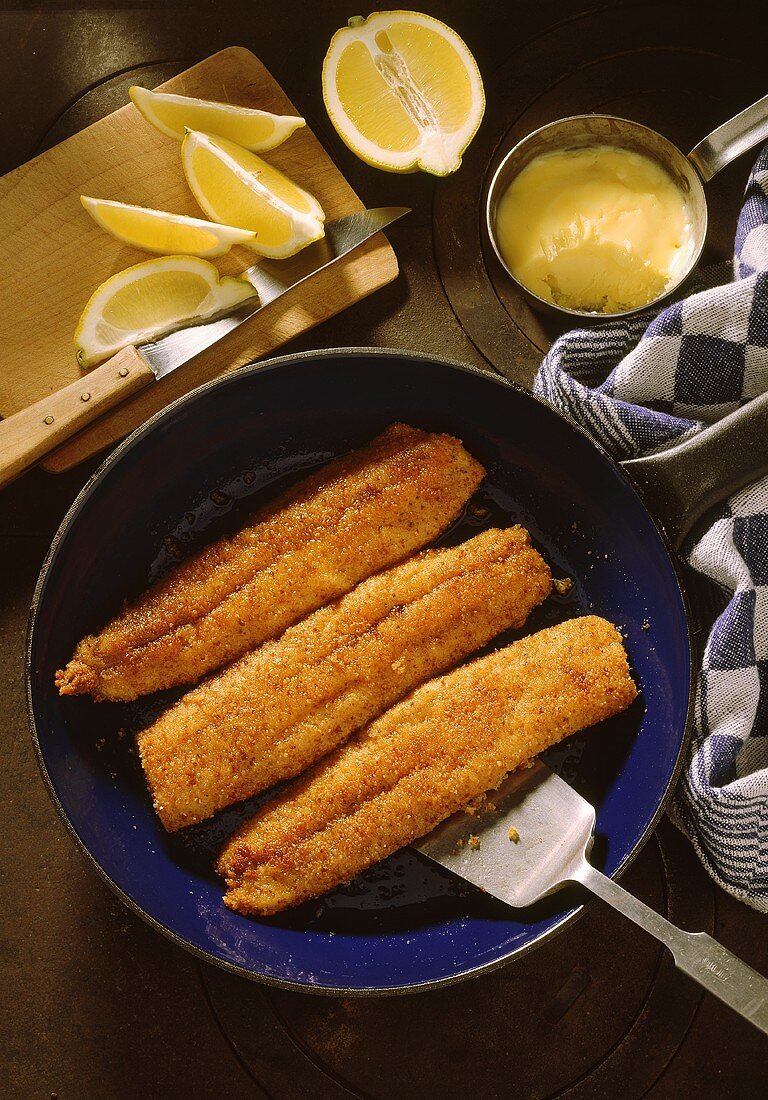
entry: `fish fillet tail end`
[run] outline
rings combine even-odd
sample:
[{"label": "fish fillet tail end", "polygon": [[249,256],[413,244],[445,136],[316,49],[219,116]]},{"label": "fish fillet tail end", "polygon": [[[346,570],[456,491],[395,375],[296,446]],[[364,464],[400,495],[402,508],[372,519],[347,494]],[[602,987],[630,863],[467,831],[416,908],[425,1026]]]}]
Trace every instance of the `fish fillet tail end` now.
[{"label": "fish fillet tail end", "polygon": [[[218,864],[217,871],[225,878],[227,890],[223,898],[224,904],[233,911],[252,916],[269,917],[285,909],[285,889],[295,889],[295,872],[287,871],[285,875],[281,875],[278,867],[273,865],[262,869],[256,884],[256,894],[246,865],[238,866],[237,852],[230,854],[230,862]],[[294,905],[314,896],[311,890],[297,896]],[[247,864],[249,858],[248,853],[244,851],[242,863]]]},{"label": "fish fillet tail end", "polygon": [[98,691],[99,677],[97,672],[92,666],[74,657],[64,669],[57,670],[55,674],[55,683],[60,695],[73,695],[90,694],[98,699]]}]

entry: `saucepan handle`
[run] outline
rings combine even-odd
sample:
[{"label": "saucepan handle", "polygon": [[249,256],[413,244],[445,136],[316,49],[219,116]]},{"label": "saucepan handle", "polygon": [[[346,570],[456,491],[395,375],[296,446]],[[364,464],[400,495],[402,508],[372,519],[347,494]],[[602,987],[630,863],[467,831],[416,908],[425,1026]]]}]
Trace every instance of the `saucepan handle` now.
[{"label": "saucepan handle", "polygon": [[748,484],[768,474],[768,393],[764,393],[689,439],[656,454],[624,461],[621,465],[637,486],[648,509],[661,524],[674,547],[678,548],[697,520],[711,507]]},{"label": "saucepan handle", "polygon": [[714,130],[695,146],[687,156],[697,169],[705,182],[711,179],[724,167],[738,156],[764,141],[768,140],[768,96],[765,96]]}]

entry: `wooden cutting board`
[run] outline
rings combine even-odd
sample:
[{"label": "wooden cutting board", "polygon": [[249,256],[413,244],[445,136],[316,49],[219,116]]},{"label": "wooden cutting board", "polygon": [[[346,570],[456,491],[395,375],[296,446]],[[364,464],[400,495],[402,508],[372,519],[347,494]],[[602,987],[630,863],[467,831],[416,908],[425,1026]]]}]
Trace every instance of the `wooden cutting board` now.
[{"label": "wooden cutting board", "polygon": [[[179,143],[153,129],[130,103],[0,179],[0,331],[5,356],[0,379],[0,416],[10,415],[84,375],[75,361],[73,335],[80,313],[94,289],[111,275],[150,255],[120,244],[97,227],[80,205],[79,194],[130,202],[199,217],[203,216],[188,189],[181,167]],[[334,267],[284,295],[225,339],[100,420],[48,457],[43,466],[55,472],[65,470],[124,436],[170,402],[204,382],[273,351],[280,345],[390,282],[398,273],[397,258],[381,233]],[[231,47],[216,54],[160,86],[165,90],[293,115],[299,113],[261,62],[245,48]],[[329,221],[364,207],[309,128],[305,126],[265,157],[319,198]],[[254,253],[240,247],[215,261],[222,274],[236,274],[254,262]]]}]

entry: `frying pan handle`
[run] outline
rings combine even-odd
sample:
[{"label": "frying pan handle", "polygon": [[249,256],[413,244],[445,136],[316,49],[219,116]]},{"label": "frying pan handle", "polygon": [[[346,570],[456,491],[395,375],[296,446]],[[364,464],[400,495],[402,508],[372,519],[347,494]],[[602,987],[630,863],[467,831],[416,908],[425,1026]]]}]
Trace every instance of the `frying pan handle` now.
[{"label": "frying pan handle", "polygon": [[743,487],[768,473],[768,393],[765,393],[689,439],[660,453],[624,461],[620,464],[637,486],[648,509],[661,524],[674,547],[678,549],[697,520],[712,506]]},{"label": "frying pan handle", "polygon": [[695,146],[688,155],[688,159],[694,164],[705,182],[711,179],[724,167],[738,156],[763,141],[768,140],[768,96],[765,96],[714,130]]}]

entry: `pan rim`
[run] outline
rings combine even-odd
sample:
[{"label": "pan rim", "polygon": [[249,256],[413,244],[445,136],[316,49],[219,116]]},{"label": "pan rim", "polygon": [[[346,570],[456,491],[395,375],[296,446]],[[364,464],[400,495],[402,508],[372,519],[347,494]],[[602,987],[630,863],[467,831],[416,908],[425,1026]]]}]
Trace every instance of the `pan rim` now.
[{"label": "pan rim", "polygon": [[563,931],[565,927],[582,916],[591,900],[566,913],[561,920],[525,944],[494,959],[444,977],[394,986],[347,987],[332,985],[305,984],[257,972],[224,959],[196,945],[157,920],[138,903],[107,873],[82,839],[60,801],[44,759],[35,718],[32,684],[32,657],[39,606],[60,547],[88,499],[122,457],[182,407],[199,400],[211,389],[238,383],[242,378],[298,365],[310,360],[353,357],[392,358],[428,364],[473,375],[504,388],[509,388],[540,405],[581,436],[615,469],[639,502],[663,545],[682,605],[688,651],[689,679],[685,718],[675,762],[655,811],[635,843],[610,877],[620,878],[646,845],[667,808],[681,774],[691,733],[696,681],[690,607],[675,554],[666,533],[644,503],[636,485],[618,462],[582,428],[531,391],[503,376],[457,360],[431,354],[390,347],[350,346],[308,350],[254,361],[191,390],[160,410],[113,449],[84,484],[62,519],[44,559],[36,583],[27,620],[24,667],[27,717],[39,770],[50,797],[69,834],[101,878],[128,908],[176,945],[201,960],[252,981],[295,992],[328,997],[387,997],[424,992],[461,982],[498,969],[531,952]]}]

